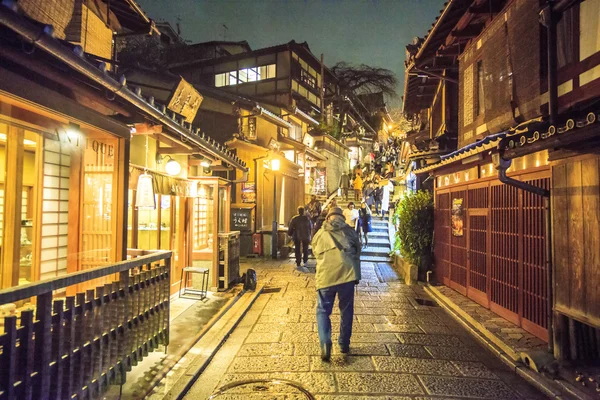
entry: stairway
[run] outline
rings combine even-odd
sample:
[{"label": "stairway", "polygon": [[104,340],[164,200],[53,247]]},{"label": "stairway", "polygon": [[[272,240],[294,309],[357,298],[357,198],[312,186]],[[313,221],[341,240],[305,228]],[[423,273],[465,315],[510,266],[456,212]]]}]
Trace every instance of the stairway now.
[{"label": "stairway", "polygon": [[[389,255],[391,248],[391,243],[389,233],[388,220],[373,215],[372,222],[373,231],[368,234],[369,247],[363,248],[360,261],[378,263],[385,263],[391,260]],[[341,197],[336,197],[337,205],[344,210],[352,200],[346,201]],[[360,207],[360,202],[354,202],[355,206]],[[349,198],[350,200],[353,196],[353,192]]]}]

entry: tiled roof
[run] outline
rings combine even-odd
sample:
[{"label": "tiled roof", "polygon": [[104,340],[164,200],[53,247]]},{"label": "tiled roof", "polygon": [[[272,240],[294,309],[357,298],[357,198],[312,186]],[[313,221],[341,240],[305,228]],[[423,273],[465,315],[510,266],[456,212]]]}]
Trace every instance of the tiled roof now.
[{"label": "tiled roof", "polygon": [[15,10],[5,5],[0,5],[0,13],[3,17],[1,23],[27,39],[25,35],[29,35],[34,32],[38,32],[38,39],[34,42],[37,46],[51,54],[74,70],[85,75],[90,79],[102,85],[144,113],[164,124],[167,129],[187,140],[198,147],[204,152],[222,160],[242,170],[247,170],[246,163],[224,146],[218,143],[210,137],[200,132],[200,129],[184,121],[183,118],[168,110],[165,104],[157,103],[153,97],[144,97],[140,88],[128,87],[125,75],[119,78],[112,76],[104,62],[97,64],[86,56],[81,46],[70,47],[52,36],[53,28],[47,25],[41,32],[36,22],[25,18],[21,15],[17,14]]},{"label": "tiled roof", "polygon": [[489,149],[496,147],[507,134],[509,132],[507,131],[491,135],[490,135],[482,139],[446,155],[442,156],[440,161],[422,168],[412,171],[416,174],[428,172],[438,168],[461,160]]}]

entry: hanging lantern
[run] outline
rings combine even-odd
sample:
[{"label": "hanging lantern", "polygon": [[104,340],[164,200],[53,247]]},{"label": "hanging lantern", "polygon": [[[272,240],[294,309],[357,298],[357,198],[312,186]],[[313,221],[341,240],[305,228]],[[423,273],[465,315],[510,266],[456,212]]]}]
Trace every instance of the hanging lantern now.
[{"label": "hanging lantern", "polygon": [[136,200],[136,206],[139,208],[148,208],[155,209],[156,207],[154,191],[153,186],[152,176],[144,172],[144,174],[140,175],[138,179],[137,187]]}]

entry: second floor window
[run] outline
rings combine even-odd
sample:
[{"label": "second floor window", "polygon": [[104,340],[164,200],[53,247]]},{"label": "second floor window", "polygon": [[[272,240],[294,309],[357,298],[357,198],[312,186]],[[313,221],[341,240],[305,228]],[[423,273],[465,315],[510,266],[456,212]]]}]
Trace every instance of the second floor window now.
[{"label": "second floor window", "polygon": [[476,69],[476,83],[477,87],[476,108],[476,116],[482,115],[485,111],[484,84],[484,75],[483,64],[481,60],[477,62]]},{"label": "second floor window", "polygon": [[317,87],[316,78],[309,73],[310,72],[304,69],[301,69],[301,81],[306,84],[312,88],[316,88]]},{"label": "second floor window", "polygon": [[230,86],[250,82],[254,82],[277,77],[276,76],[276,64],[270,64],[268,65],[241,69],[236,71],[232,71],[215,75],[215,86],[217,87]]}]

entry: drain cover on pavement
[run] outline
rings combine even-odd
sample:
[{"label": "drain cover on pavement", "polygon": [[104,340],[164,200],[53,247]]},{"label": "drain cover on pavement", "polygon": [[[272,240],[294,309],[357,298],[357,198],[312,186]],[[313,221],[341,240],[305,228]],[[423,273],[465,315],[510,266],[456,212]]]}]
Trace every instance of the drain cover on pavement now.
[{"label": "drain cover on pavement", "polygon": [[419,298],[415,298],[415,300],[419,305],[433,307],[439,307],[437,303],[431,300],[423,299]]},{"label": "drain cover on pavement", "polygon": [[262,293],[264,294],[273,293],[277,293],[281,291],[281,287],[268,287],[270,288],[265,288]]},{"label": "drain cover on pavement", "polygon": [[314,396],[300,384],[295,382],[283,379],[255,379],[251,380],[245,380],[233,382],[222,387],[210,396],[208,400],[217,399],[223,395],[239,394],[240,395],[247,395],[259,393],[295,395],[303,395],[303,398],[310,400],[315,400]]}]

